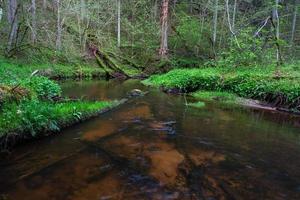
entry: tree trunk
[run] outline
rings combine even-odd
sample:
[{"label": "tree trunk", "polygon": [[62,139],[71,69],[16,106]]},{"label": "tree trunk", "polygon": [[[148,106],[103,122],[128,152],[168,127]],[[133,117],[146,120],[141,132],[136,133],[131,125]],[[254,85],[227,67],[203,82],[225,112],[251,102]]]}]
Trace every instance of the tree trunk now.
[{"label": "tree trunk", "polygon": [[121,0],[117,0],[117,45],[120,49],[121,43]]},{"label": "tree trunk", "polygon": [[297,16],[298,10],[298,0],[295,0],[294,3],[294,12],[293,17],[292,28],[291,39],[290,44],[291,42],[291,48],[295,47],[294,46],[295,33],[296,29]]},{"label": "tree trunk", "polygon": [[159,0],[155,0],[154,5],[154,9],[153,7],[154,13],[154,21],[158,20],[157,19],[158,11],[158,2],[157,1]]},{"label": "tree trunk", "polygon": [[234,5],[233,11],[232,24],[232,28],[235,33],[235,23],[236,19],[237,5],[237,0],[235,0]]},{"label": "tree trunk", "polygon": [[57,13],[57,20],[56,24],[57,28],[56,33],[56,50],[60,51],[61,50],[61,46],[62,30],[61,17],[60,4],[60,0],[53,0],[55,1],[55,5]]},{"label": "tree trunk", "polygon": [[[276,42],[278,45],[280,38],[280,22],[278,10],[279,2],[279,0],[275,0],[275,6],[273,10],[273,21],[276,27],[274,28],[276,28],[276,32],[275,36]],[[277,49],[276,47],[276,51],[277,67],[277,73],[279,73],[279,67],[281,63],[280,52],[279,45]]]},{"label": "tree trunk", "polygon": [[190,0],[189,3],[189,11],[192,15],[193,11],[193,0]]},{"label": "tree trunk", "polygon": [[159,56],[160,54],[161,58],[167,58],[168,50],[168,24],[169,0],[163,0],[163,2],[161,12],[161,42],[159,52]]},{"label": "tree trunk", "polygon": [[86,5],[85,0],[80,0],[80,7],[81,19],[82,21],[85,17],[86,15]]},{"label": "tree trunk", "polygon": [[8,22],[10,26],[10,30],[8,42],[7,49],[8,53],[12,48],[12,46],[16,39],[17,35],[18,26],[17,11],[18,3],[17,5],[17,0],[9,0],[7,6],[7,14]]},{"label": "tree trunk", "polygon": [[213,41],[214,45],[215,45],[217,37],[217,29],[218,13],[218,0],[215,0],[215,7],[214,11],[213,24],[214,24],[213,27],[214,28],[213,33]]},{"label": "tree trunk", "polygon": [[46,10],[47,4],[47,0],[43,0],[43,9]]},{"label": "tree trunk", "polygon": [[0,23],[2,20],[3,10],[1,6],[0,9]]},{"label": "tree trunk", "polygon": [[86,1],[84,0],[80,0],[80,13],[78,17],[78,23],[79,37],[80,42],[81,50],[83,53],[86,51],[86,45],[87,35],[86,31],[89,26],[89,19],[86,5]]},{"label": "tree trunk", "polygon": [[32,31],[31,39],[33,44],[37,43],[36,42],[37,35],[36,18],[36,0],[32,0],[31,3],[32,1],[31,6],[31,11],[32,23],[31,27]]},{"label": "tree trunk", "polygon": [[240,48],[241,48],[239,43],[235,32],[232,27],[230,16],[229,5],[229,0],[225,0],[225,4],[227,16],[228,23],[229,29],[234,38],[236,43],[239,49]]}]

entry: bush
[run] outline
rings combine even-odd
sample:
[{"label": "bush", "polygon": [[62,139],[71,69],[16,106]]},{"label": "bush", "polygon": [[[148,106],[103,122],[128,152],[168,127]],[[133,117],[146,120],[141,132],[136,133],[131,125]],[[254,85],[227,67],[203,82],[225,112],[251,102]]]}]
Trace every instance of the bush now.
[{"label": "bush", "polygon": [[47,100],[52,100],[53,98],[61,95],[61,90],[60,86],[56,83],[52,81],[45,77],[32,77],[32,78],[24,80],[21,84],[23,87],[28,88],[34,93],[34,96],[36,96],[40,99]]},{"label": "bush", "polygon": [[[237,36],[237,41],[236,41],[234,37],[231,37],[228,49],[227,49],[223,52],[221,54],[219,59],[217,59],[216,65],[222,67],[237,67],[244,66],[242,67],[249,66],[256,66],[263,62],[264,58],[265,61],[268,56],[268,55],[265,51],[264,53],[262,48],[263,44],[263,40],[259,38],[253,37],[254,30],[250,28],[246,29],[243,29]],[[241,47],[238,47],[237,42],[238,42],[240,46]],[[262,55],[267,55],[263,58]]]}]

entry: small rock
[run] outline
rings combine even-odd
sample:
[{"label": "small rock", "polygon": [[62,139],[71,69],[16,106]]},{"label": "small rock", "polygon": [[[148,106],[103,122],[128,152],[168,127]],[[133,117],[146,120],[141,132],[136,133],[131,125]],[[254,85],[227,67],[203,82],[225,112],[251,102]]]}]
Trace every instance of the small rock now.
[{"label": "small rock", "polygon": [[144,92],[138,89],[135,89],[131,90],[128,94],[128,96],[135,97],[143,96],[146,94]]}]

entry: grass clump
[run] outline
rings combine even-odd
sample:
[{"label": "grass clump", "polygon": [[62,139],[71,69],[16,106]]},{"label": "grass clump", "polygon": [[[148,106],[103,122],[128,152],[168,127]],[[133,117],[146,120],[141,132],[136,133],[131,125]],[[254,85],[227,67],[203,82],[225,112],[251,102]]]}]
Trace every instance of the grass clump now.
[{"label": "grass clump", "polygon": [[0,138],[9,134],[16,133],[19,135],[28,136],[27,134],[34,137],[42,135],[46,133],[60,131],[60,129],[95,115],[105,108],[109,108],[116,104],[116,102],[78,102],[56,103],[46,102],[35,100],[25,100],[19,103],[9,103],[4,105],[0,114]]},{"label": "grass clump", "polygon": [[225,92],[209,91],[198,91],[194,93],[192,93],[192,96],[198,99],[201,99],[211,101],[219,101],[223,103],[229,104],[233,104],[238,103],[240,98],[236,95],[232,93]]},{"label": "grass clump", "polygon": [[300,74],[296,66],[286,66],[282,68],[280,77],[275,77],[275,67],[269,67],[261,68],[263,67],[243,68],[217,68],[177,69],[173,70],[166,74],[153,76],[143,82],[146,84],[161,87],[165,90],[176,89],[182,92],[194,92],[198,90],[216,91],[223,92],[233,93],[240,97],[249,98],[266,101],[273,104],[276,106],[284,106],[293,109],[295,108],[300,110]]},{"label": "grass clump", "polygon": [[190,103],[186,104],[189,106],[199,108],[205,107],[206,104],[204,102],[200,101],[192,103]]}]

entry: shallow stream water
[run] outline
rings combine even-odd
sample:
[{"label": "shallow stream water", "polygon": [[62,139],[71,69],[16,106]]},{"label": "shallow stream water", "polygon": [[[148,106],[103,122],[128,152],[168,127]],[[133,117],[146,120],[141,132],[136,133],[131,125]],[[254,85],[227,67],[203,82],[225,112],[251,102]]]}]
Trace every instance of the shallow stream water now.
[{"label": "shallow stream water", "polygon": [[[25,200],[33,200],[54,199],[61,200],[158,199],[191,199],[216,200],[221,199],[252,200],[268,199],[272,200],[283,199],[300,199],[300,119],[293,116],[267,111],[225,106],[218,103],[211,103],[207,102],[205,107],[195,108],[185,106],[186,101],[185,97],[165,94],[156,89],[146,87],[133,79],[125,82],[113,81],[98,81],[68,82],[62,83],[64,95],[92,100],[111,100],[124,98],[129,91],[136,88],[150,92],[144,97],[132,98],[125,104],[107,113],[83,123],[67,129],[56,135],[16,147],[9,155],[0,157],[0,199]],[[190,97],[187,102],[194,101]]]}]

